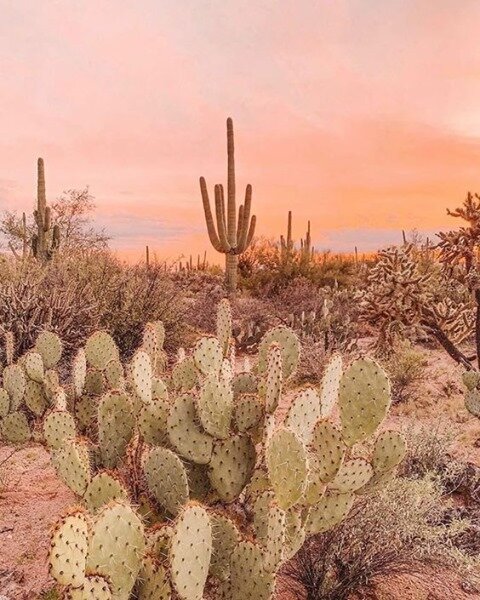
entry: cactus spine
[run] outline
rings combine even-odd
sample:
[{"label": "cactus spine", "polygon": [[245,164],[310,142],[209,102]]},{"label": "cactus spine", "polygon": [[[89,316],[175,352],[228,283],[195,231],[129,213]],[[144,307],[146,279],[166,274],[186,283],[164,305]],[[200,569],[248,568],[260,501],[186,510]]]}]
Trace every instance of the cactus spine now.
[{"label": "cactus spine", "polygon": [[235,292],[237,285],[237,278],[238,256],[243,253],[250,243],[255,232],[256,216],[250,217],[252,194],[252,188],[250,184],[246,185],[245,202],[239,208],[237,221],[234,151],[234,135],[232,118],[227,118],[227,147],[228,169],[227,192],[227,207],[225,207],[224,189],[221,184],[215,185],[214,189],[216,222],[216,228],[213,217],[206,182],[204,177],[200,177],[200,186],[207,229],[210,240],[214,249],[226,255],[226,282],[229,292]]},{"label": "cactus spine", "polygon": [[51,225],[51,208],[47,205],[46,196],[44,162],[42,158],[38,158],[37,167],[37,208],[34,212],[34,217],[37,229],[37,233],[32,236],[32,251],[35,258],[42,262],[46,262],[52,258],[55,251],[59,246],[60,242],[60,230],[58,225]]}]

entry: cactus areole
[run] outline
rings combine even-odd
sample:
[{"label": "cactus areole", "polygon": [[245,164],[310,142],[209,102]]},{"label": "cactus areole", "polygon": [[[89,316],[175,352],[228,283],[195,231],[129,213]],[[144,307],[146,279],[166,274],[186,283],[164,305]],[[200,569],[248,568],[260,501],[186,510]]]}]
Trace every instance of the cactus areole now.
[{"label": "cactus areole", "polygon": [[244,252],[251,242],[254,235],[256,223],[256,215],[250,216],[251,210],[252,188],[249,183],[246,188],[244,204],[240,205],[237,218],[236,205],[234,147],[233,119],[227,118],[227,145],[228,167],[227,192],[227,204],[225,208],[224,188],[222,184],[215,185],[214,189],[216,226],[210,204],[206,181],[202,176],[200,180],[200,186],[207,229],[211,243],[216,251],[225,254],[226,260],[226,266],[225,271],[227,288],[232,293],[236,291],[237,281],[238,256]]}]

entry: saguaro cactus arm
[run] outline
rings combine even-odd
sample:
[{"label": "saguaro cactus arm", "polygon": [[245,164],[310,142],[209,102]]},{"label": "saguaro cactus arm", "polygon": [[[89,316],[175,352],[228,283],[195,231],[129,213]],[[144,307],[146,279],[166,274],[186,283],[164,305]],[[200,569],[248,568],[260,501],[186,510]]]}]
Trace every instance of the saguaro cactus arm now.
[{"label": "saguaro cactus arm", "polygon": [[209,238],[215,250],[226,255],[226,271],[227,283],[230,289],[234,290],[236,286],[236,280],[237,256],[246,250],[254,235],[256,224],[256,217],[251,215],[252,189],[251,184],[247,185],[244,204],[240,205],[237,217],[236,204],[235,165],[234,160],[234,136],[232,119],[227,119],[227,198],[225,203],[224,189],[220,183],[214,186],[215,212],[215,221],[212,212],[205,178],[200,177],[200,186],[205,217]]}]

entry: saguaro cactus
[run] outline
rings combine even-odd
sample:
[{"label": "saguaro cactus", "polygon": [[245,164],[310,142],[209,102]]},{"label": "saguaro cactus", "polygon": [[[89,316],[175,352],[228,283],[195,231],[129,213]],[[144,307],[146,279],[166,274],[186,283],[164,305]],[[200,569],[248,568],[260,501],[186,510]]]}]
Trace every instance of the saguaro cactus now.
[{"label": "saguaro cactus", "polygon": [[46,196],[45,181],[44,162],[42,158],[38,158],[37,169],[37,208],[34,212],[35,221],[37,228],[37,232],[32,238],[32,250],[34,257],[43,262],[45,262],[51,259],[60,242],[60,230],[58,225],[51,226],[51,209],[47,205]]},{"label": "saguaro cactus", "polygon": [[255,231],[256,215],[250,217],[252,193],[252,188],[249,183],[246,188],[245,203],[240,206],[237,220],[236,207],[235,173],[234,154],[234,135],[232,118],[227,118],[227,145],[228,167],[227,194],[227,207],[226,211],[223,185],[219,184],[214,186],[216,222],[216,228],[213,218],[205,177],[200,177],[200,185],[206,222],[209,238],[215,250],[226,255],[226,281],[229,291],[234,292],[237,286],[237,278],[238,256],[245,251],[252,239]]}]

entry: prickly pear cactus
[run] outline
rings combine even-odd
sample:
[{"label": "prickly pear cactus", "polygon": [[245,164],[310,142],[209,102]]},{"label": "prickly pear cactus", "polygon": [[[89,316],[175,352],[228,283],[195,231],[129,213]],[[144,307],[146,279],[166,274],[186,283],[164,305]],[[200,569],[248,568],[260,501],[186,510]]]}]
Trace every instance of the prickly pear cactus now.
[{"label": "prickly pear cactus", "polygon": [[[367,359],[356,361],[343,372],[342,358],[335,354],[328,363],[319,390],[309,387],[297,391],[284,416],[285,393],[301,352],[297,336],[286,327],[278,327],[264,335],[255,369],[238,372],[231,344],[231,316],[227,300],[221,302],[217,318],[217,336],[198,339],[192,353],[182,352],[171,372],[166,372],[163,352],[164,330],[152,322],[144,328],[141,345],[126,368],[111,337],[103,331],[92,335],[73,361],[70,385],[62,388],[56,371],[48,367],[43,354],[36,349],[45,367],[43,375],[38,357],[26,355],[16,366],[13,362],[0,391],[0,430],[3,439],[29,439],[32,414],[43,419],[43,432],[59,476],[75,493],[89,512],[75,511],[61,520],[51,546],[51,573],[63,587],[64,597],[76,600],[126,600],[133,596],[141,600],[203,600],[214,590],[216,600],[272,600],[278,570],[300,549],[306,537],[327,531],[346,518],[358,495],[374,493],[392,478],[405,453],[405,439],[396,431],[377,432],[390,405],[390,385],[379,365]],[[468,378],[469,394],[477,393],[476,379]],[[78,431],[91,437],[90,441],[76,437]],[[129,499],[138,506],[138,514],[128,505]]]}]

